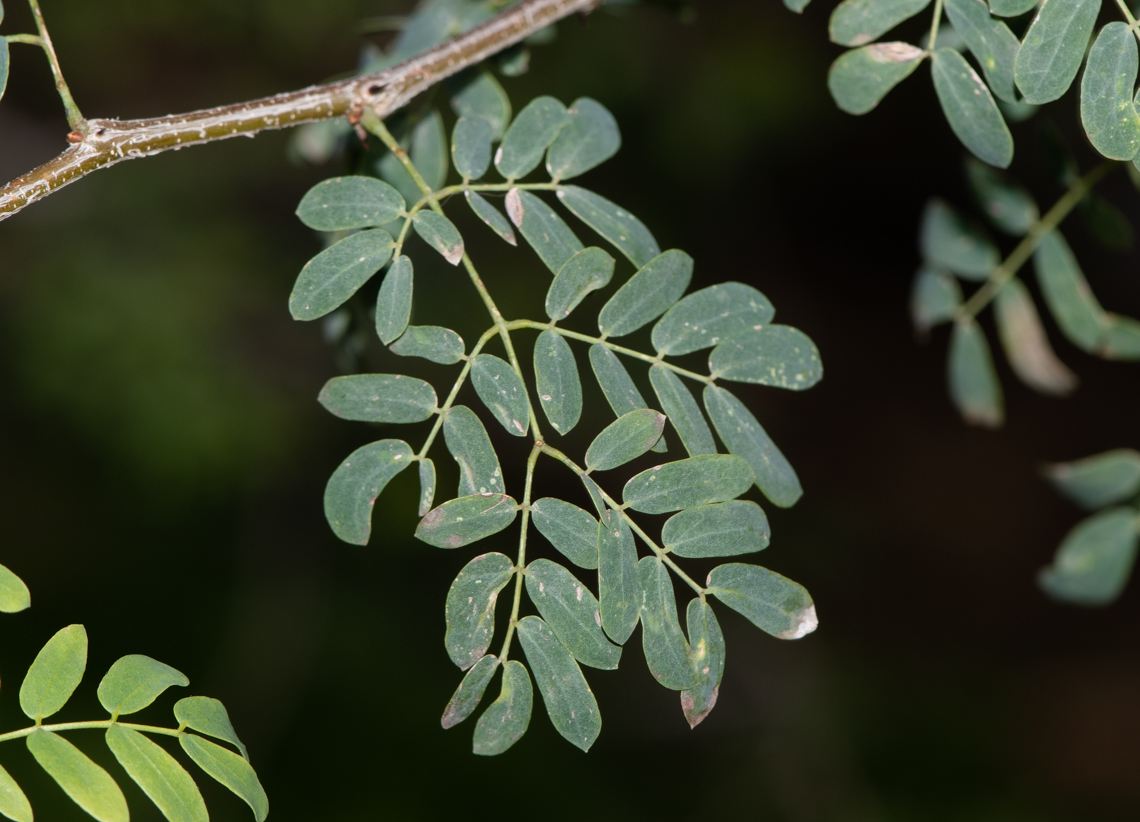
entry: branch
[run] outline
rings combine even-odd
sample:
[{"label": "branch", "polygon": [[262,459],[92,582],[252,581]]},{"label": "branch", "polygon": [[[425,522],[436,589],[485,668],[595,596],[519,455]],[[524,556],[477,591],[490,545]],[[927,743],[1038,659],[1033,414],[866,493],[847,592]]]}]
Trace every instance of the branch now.
[{"label": "branch", "polygon": [[377,73],[238,104],[157,118],[125,121],[98,119],[88,120],[86,135],[74,130],[67,138],[74,143],[59,156],[0,188],[0,221],[93,171],[130,159],[151,156],[165,151],[275,129],[342,116],[356,120],[366,108],[385,118],[429,87],[573,13],[591,11],[602,0],[524,0],[478,26],[389,69]]}]

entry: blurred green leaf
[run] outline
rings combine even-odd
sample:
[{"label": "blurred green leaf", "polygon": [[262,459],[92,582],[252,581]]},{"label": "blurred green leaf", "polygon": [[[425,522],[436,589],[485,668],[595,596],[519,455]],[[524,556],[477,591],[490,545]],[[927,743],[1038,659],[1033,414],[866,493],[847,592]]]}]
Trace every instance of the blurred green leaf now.
[{"label": "blurred green leaf", "polygon": [[387,374],[360,374],[333,378],[326,383],[318,397],[320,404],[333,414],[343,419],[360,421],[394,423],[413,423],[428,419],[437,409],[436,391],[429,383],[413,377]]},{"label": "blurred green leaf", "polygon": [[815,607],[809,594],[802,586],[763,567],[739,563],[730,563],[714,568],[709,575],[707,586],[708,593],[747,618],[763,631],[782,639],[798,639],[814,631],[818,624]]},{"label": "blurred green leaf", "polygon": [[1045,467],[1045,475],[1059,492],[1082,507],[1092,510],[1124,501],[1140,493],[1140,453],[1132,449],[1120,448],[1071,462],[1053,464]]},{"label": "blurred green leaf", "polygon": [[465,196],[468,203],[474,213],[489,227],[512,246],[517,246],[517,241],[514,232],[506,218],[483,197],[475,191],[466,191]]},{"label": "blurred green leaf", "polygon": [[0,36],[0,99],[2,99],[5,91],[9,73],[10,59],[10,54],[7,40]]},{"label": "blurred green leaf", "polygon": [[639,617],[642,625],[643,651],[650,673],[664,688],[681,691],[697,685],[697,672],[692,650],[680,628],[673,588],[668,572],[661,560],[654,556],[642,558],[638,563],[638,575],[642,594]]},{"label": "blurred green leaf", "polygon": [[182,725],[203,734],[227,741],[237,747],[244,759],[249,760],[248,751],[235,732],[224,705],[217,699],[199,696],[182,698],[175,704],[173,711],[176,719]]},{"label": "blurred green leaf", "polygon": [[1039,108],[1039,106],[1027,103],[1022,100],[1012,103],[999,99],[997,101],[998,107],[1008,123],[1018,123],[1026,121],[1035,115]]},{"label": "blurred green leaf", "polygon": [[433,505],[436,483],[436,475],[434,463],[430,458],[424,458],[419,461],[420,499],[418,510],[418,516],[422,517],[430,511]]},{"label": "blurred green leaf", "polygon": [[378,179],[362,176],[345,176],[322,181],[305,193],[295,213],[306,226],[321,231],[336,231],[386,225],[398,217],[405,207],[405,201],[398,191],[390,185]]},{"label": "blurred green leaf", "polygon": [[767,498],[779,507],[792,507],[802,495],[802,488],[794,469],[746,406],[725,389],[710,385],[704,389],[704,405],[716,430],[729,452],[745,459],[755,475],[756,485]]},{"label": "blurred green leaf", "polygon": [[[982,210],[997,228],[1013,236],[1021,237],[1028,233],[1040,216],[1037,204],[1027,190],[1009,175],[971,158],[967,158],[966,165],[967,176],[974,194]],[[961,2],[976,2],[976,0],[961,0]]]},{"label": "blurred green leaf", "polygon": [[1140,118],[1133,103],[1140,57],[1134,35],[1128,24],[1120,21],[1109,23],[1100,31],[1088,56],[1087,65],[1082,79],[1080,97],[1080,115],[1087,136],[1095,148],[1106,157],[1121,160],[1131,160],[1140,150]]},{"label": "blurred green leaf", "polygon": [[577,252],[564,263],[557,273],[548,291],[545,302],[546,315],[556,322],[565,319],[589,292],[603,288],[610,282],[615,264],[614,258],[598,247],[590,247]]},{"label": "blurred green leaf", "polygon": [[390,350],[398,355],[419,357],[444,365],[455,364],[462,359],[465,349],[462,338],[455,332],[450,329],[434,326],[408,326],[402,336],[389,346]]},{"label": "blurred green leaf", "polygon": [[844,52],[832,65],[828,74],[828,88],[838,107],[849,114],[860,115],[870,112],[893,87],[914,72],[926,54],[923,50],[903,42],[890,42],[870,45]]},{"label": "blurred green leaf", "polygon": [[453,129],[451,147],[452,161],[458,173],[465,179],[478,180],[486,173],[490,166],[493,129],[489,121],[481,117],[459,117]]},{"label": "blurred green leaf", "polygon": [[1013,156],[1013,139],[1003,118],[987,87],[961,54],[953,49],[940,48],[932,56],[932,74],[936,92],[945,115],[952,129],[963,145],[980,159],[1001,168],[1009,167]]},{"label": "blurred green leaf", "polygon": [[917,272],[912,290],[910,303],[912,320],[918,334],[925,334],[935,325],[951,320],[962,303],[962,293],[957,281],[951,276],[928,266],[923,266]]},{"label": "blurred green leaf", "polygon": [[721,342],[741,336],[771,322],[776,311],[764,294],[751,286],[734,282],[727,282],[711,286],[689,294],[672,306],[654,326],[652,332],[652,344],[659,353],[668,356],[678,356],[714,346]]},{"label": "blurred green leaf", "polygon": [[597,535],[598,555],[599,610],[604,631],[618,645],[624,644],[629,638],[638,622],[641,594],[637,568],[637,552],[632,532],[620,512],[607,509],[599,527]]},{"label": "blurred green leaf", "polygon": [[0,814],[16,822],[33,822],[33,812],[31,806],[22,790],[12,777],[0,766]]},{"label": "blurred green leaf", "polygon": [[1013,370],[1022,381],[1039,392],[1049,395],[1066,396],[1074,391],[1079,381],[1076,375],[1058,359],[1049,342],[1032,298],[1024,285],[1017,278],[1007,282],[998,293],[995,304],[995,318],[1001,342]]},{"label": "blurred green leaf", "polygon": [[684,510],[672,516],[663,527],[661,536],[663,547],[676,555],[688,558],[702,558],[732,556],[764,550],[769,543],[770,534],[768,520],[759,505],[752,501],[733,500]]},{"label": "blurred green leaf", "polygon": [[577,506],[559,499],[550,497],[540,499],[532,504],[531,519],[540,534],[568,559],[580,568],[593,569],[598,568],[598,521],[586,511]]},{"label": "blurred green leaf", "polygon": [[783,0],[785,7],[794,12],[801,14],[811,0]]},{"label": "blurred green leaf", "polygon": [[663,410],[680,437],[690,456],[696,456],[702,454],[715,454],[717,450],[711,432],[705,419],[691,393],[678,376],[662,364],[656,364],[649,369],[650,380]]},{"label": "blurred green leaf", "polygon": [[1060,232],[1055,229],[1041,239],[1033,257],[1038,282],[1051,314],[1066,337],[1077,346],[1091,353],[1096,353],[1106,329],[1106,316],[1083,275],[1076,260]]},{"label": "blurred green leaf", "polygon": [[418,525],[415,534],[417,538],[435,547],[449,549],[462,547],[483,539],[508,527],[516,518],[518,506],[513,498],[505,494],[488,492],[459,497],[444,503],[427,514]]},{"label": "blurred green leaf", "polygon": [[625,464],[649,451],[659,439],[666,419],[664,415],[651,409],[638,409],[624,414],[600,432],[587,449],[585,460],[589,471],[609,470]]},{"label": "blurred green leaf", "polygon": [[67,794],[71,799],[99,822],[129,822],[129,810],[121,790],[112,777],[102,768],[91,760],[70,742],[55,733],[40,728],[26,737],[27,747],[38,763]]},{"label": "blurred green leaf", "polygon": [[340,539],[351,544],[366,545],[370,535],[373,504],[389,481],[412,463],[413,452],[405,441],[389,439],[371,443],[355,450],[334,472],[327,483],[324,498],[325,515],[333,531]]},{"label": "blurred green leaf", "polygon": [[443,216],[432,211],[422,210],[415,214],[413,221],[413,226],[417,234],[430,246],[437,251],[452,265],[458,265],[462,259],[464,252],[463,240],[458,230],[450,220]]},{"label": "blurred green leaf", "polygon": [[510,364],[492,355],[480,354],[472,361],[471,378],[476,392],[491,413],[507,432],[515,436],[526,436],[529,425],[528,402],[526,388]]},{"label": "blurred green leaf", "polygon": [[565,207],[592,229],[615,246],[637,267],[643,266],[660,254],[659,246],[648,228],[634,216],[610,201],[588,190],[572,185],[562,185],[557,190],[557,197]]},{"label": "blurred green leaf", "polygon": [[575,100],[567,110],[569,121],[559,132],[547,152],[546,168],[553,180],[569,179],[580,175],[604,162],[617,153],[621,145],[621,136],[615,117],[603,106],[592,98],[583,97]]},{"label": "blurred green leaf", "polygon": [[207,774],[230,790],[249,805],[255,817],[256,822],[264,822],[268,814],[268,799],[251,765],[240,756],[214,743],[192,734],[183,733],[179,737],[179,741],[186,754]]},{"label": "blurred green leaf", "polygon": [[563,566],[545,559],[538,559],[529,564],[526,574],[526,586],[528,595],[543,619],[579,663],[600,669],[609,670],[617,669],[622,649],[610,643],[602,631],[599,603],[587,587]]},{"label": "blurred green leaf", "polygon": [[1081,202],[1081,214],[1093,234],[1103,245],[1118,251],[1127,251],[1133,244],[1133,231],[1129,220],[1120,209],[1098,194],[1091,193]]},{"label": "blurred green leaf", "polygon": [[383,229],[371,229],[353,234],[333,244],[306,263],[298,277],[289,301],[290,313],[297,320],[314,320],[329,313],[344,303],[390,259],[394,245],[392,237]]},{"label": "blurred green leaf", "polygon": [[917,14],[929,5],[930,0],[843,0],[832,12],[829,22],[829,36],[832,42],[842,45],[855,47],[869,43],[899,24]]},{"label": "blurred green leaf", "polygon": [[536,388],[541,406],[547,418],[558,433],[564,435],[570,432],[579,421],[582,410],[582,389],[576,361],[570,347],[563,337],[550,330],[545,330],[536,339],[534,353],[534,364],[536,379]]},{"label": "blurred green leaf", "polygon": [[511,118],[511,107],[508,96],[500,84],[491,73],[485,69],[477,69],[469,73],[459,75],[460,88],[452,94],[451,104],[456,114],[462,117],[482,117],[492,126],[492,139],[497,140],[501,139]]},{"label": "blurred green leaf", "polygon": [[611,298],[599,312],[599,328],[606,337],[616,337],[630,334],[658,317],[681,298],[690,282],[693,269],[693,259],[686,253],[673,249],[664,252],[639,269]]},{"label": "blurred green leaf", "polygon": [[509,218],[552,273],[557,274],[573,256],[585,248],[565,222],[551,207],[531,192],[513,188],[506,194],[505,205]]},{"label": "blurred green leaf", "polygon": [[802,332],[790,326],[772,324],[734,337],[719,344],[712,352],[709,359],[710,373],[714,378],[765,385],[793,390],[805,390],[815,385],[823,377],[823,369],[818,350],[813,342]]},{"label": "blurred green leaf", "polygon": [[1058,99],[1068,89],[1080,68],[1101,4],[1101,0],[1068,0],[1067,2],[1043,3],[1024,36],[1015,63],[1015,80],[1026,101],[1038,105]]},{"label": "blurred green leaf", "polygon": [[[593,344],[589,351],[591,366],[600,387],[614,413],[619,416],[635,410],[648,408],[647,404],[622,363],[616,354],[603,344]],[[662,435],[652,447],[654,452],[666,452],[666,441]]]},{"label": "blurred green leaf", "polygon": [[948,381],[951,398],[967,423],[990,428],[1000,427],[1004,420],[1002,389],[995,371],[990,349],[983,332],[974,320],[966,318],[955,323],[951,339],[948,358]]},{"label": "blurred green leaf", "polygon": [[31,604],[30,592],[25,583],[14,573],[5,566],[0,565],[0,613],[15,613],[29,608]]},{"label": "blurred green leaf", "polygon": [[518,634],[527,659],[535,673],[535,679],[553,725],[564,738],[584,751],[588,751],[601,731],[601,719],[596,700],[574,658],[546,623],[537,616],[528,616],[519,622]]},{"label": "blurred green leaf", "polygon": [[473,666],[468,669],[462,681],[450,700],[441,719],[441,725],[445,730],[453,727],[468,718],[480,704],[484,693],[499,665],[498,657],[489,654],[484,656]]},{"label": "blurred green leaf", "polygon": [[[494,638],[496,605],[499,594],[514,576],[514,563],[502,553],[488,553],[476,557],[466,564],[452,583],[447,594],[445,609],[446,628],[445,647],[453,663],[464,671],[482,660]],[[442,519],[452,517],[449,507],[480,510],[488,501],[482,498],[463,498],[476,504],[471,506],[462,499],[447,503],[438,510]],[[499,530],[515,518],[512,511],[510,518]],[[459,529],[464,529],[468,524],[465,519]],[[440,543],[438,547],[450,547]]]},{"label": "blurred green leaf", "polygon": [[623,489],[623,501],[637,511],[652,514],[666,513],[733,499],[748,490],[755,478],[749,464],[739,456],[718,454],[691,457],[657,466],[637,474],[627,482]]},{"label": "blurred green leaf", "polygon": [[995,15],[1006,17],[1014,17],[1019,16],[1034,8],[1037,4],[1039,0],[990,0],[989,5],[990,11]]},{"label": "blurred green leaf", "polygon": [[525,43],[517,43],[497,53],[491,58],[502,75],[506,77],[517,77],[526,73],[529,69],[531,52]]},{"label": "blurred green leaf", "polygon": [[170,822],[208,822],[209,817],[204,800],[190,775],[169,753],[137,731],[113,724],[105,733],[107,745],[129,776],[136,782]]},{"label": "blurred green leaf", "polygon": [[375,317],[377,335],[384,344],[388,345],[401,336],[407,328],[411,313],[414,281],[412,263],[409,257],[402,255],[395,259],[387,271],[378,293]]},{"label": "blurred green leaf", "polygon": [[498,458],[484,426],[475,413],[469,407],[458,405],[449,410],[444,418],[443,429],[446,447],[458,464],[460,474],[458,496],[491,493],[501,493],[505,490]]},{"label": "blurred green leaf", "polygon": [[695,687],[682,692],[681,701],[683,712],[691,728],[695,728],[711,711],[717,702],[725,661],[726,650],[723,635],[711,607],[699,598],[695,598],[689,602],[687,610],[687,629],[698,677]]},{"label": "blurred green leaf", "polygon": [[923,214],[920,232],[920,249],[927,262],[940,266],[965,279],[975,281],[985,280],[1001,260],[997,247],[977,228],[964,222],[953,209],[942,200],[935,198],[928,201]]},{"label": "blurred green leaf", "polygon": [[534,99],[520,111],[503,136],[502,142],[495,156],[495,166],[505,179],[512,180],[526,176],[539,165],[548,147],[557,137],[562,128],[572,121],[564,105],[553,97],[541,96]]},{"label": "blurred green leaf", "polygon": [[510,660],[505,663],[499,696],[479,718],[474,734],[473,753],[488,756],[501,754],[510,748],[527,730],[532,712],[533,700],[533,688],[525,667],[518,661]]},{"label": "blurred green leaf", "polygon": [[945,0],[945,10],[954,27],[981,66],[987,82],[994,95],[1009,103],[1017,103],[1017,98],[1014,86],[1014,65],[1020,42],[1005,23],[992,17],[985,3],[978,0]]},{"label": "blurred green leaf", "polygon": [[1137,511],[1129,506],[1104,510],[1085,519],[1068,533],[1059,548],[1052,565],[1042,570],[1039,579],[1040,586],[1051,596],[1062,601],[1089,606],[1107,605],[1117,599],[1128,580],[1137,552]]},{"label": "blurred green leaf", "polygon": [[52,636],[39,652],[26,674],[20,689],[19,698],[21,708],[27,716],[38,722],[56,713],[65,705],[81,682],[87,662],[88,640],[84,626],[75,624],[62,629]]},{"label": "blurred green leaf", "polygon": [[1114,360],[1135,360],[1140,359],[1140,322],[1135,319],[1106,312],[1104,316],[1106,324],[1105,335],[1098,353],[1104,358]]},{"label": "blurred green leaf", "polygon": [[438,110],[432,109],[417,123],[412,132],[412,140],[410,152],[410,159],[431,190],[438,190],[445,185],[448,172],[448,143],[441,115]]},{"label": "blurred green leaf", "polygon": [[98,686],[97,693],[101,705],[114,717],[135,713],[153,703],[155,699],[171,686],[188,687],[189,681],[185,675],[172,667],[144,655],[123,656],[113,664]]}]

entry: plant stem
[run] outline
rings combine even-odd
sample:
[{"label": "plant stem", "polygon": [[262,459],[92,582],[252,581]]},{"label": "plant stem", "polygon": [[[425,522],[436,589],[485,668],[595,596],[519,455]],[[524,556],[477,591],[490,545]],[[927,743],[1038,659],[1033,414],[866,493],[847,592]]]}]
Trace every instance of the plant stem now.
[{"label": "plant stem", "polygon": [[935,0],[932,22],[927,51],[933,53],[942,15],[943,4],[943,0]]},{"label": "plant stem", "polygon": [[987,306],[1005,284],[1011,279],[1034,252],[1044,237],[1057,226],[1088,193],[1118,162],[1107,159],[1073,183],[1068,190],[1043,217],[1033,224],[1023,239],[1003,262],[992,272],[987,280],[955,313],[955,320],[973,318]]},{"label": "plant stem", "polygon": [[91,729],[107,729],[113,725],[117,725],[142,732],[172,736],[179,736],[182,732],[177,729],[121,722],[110,720],[104,720],[54,724],[34,726],[0,735],[0,742],[26,737],[39,729],[56,732]]},{"label": "plant stem", "polygon": [[48,59],[58,92],[65,110],[68,121],[73,131],[77,131],[83,134],[87,134],[88,128],[86,121],[75,102],[64,78],[47,28],[37,0],[27,0],[34,16],[42,47]]},{"label": "plant stem", "polygon": [[25,34],[18,34],[14,35],[7,35],[4,39],[9,43],[20,43],[43,47],[44,43],[43,39],[37,35]]},{"label": "plant stem", "polygon": [[488,341],[499,333],[498,327],[493,327],[483,334],[466,357],[463,367],[443,405],[439,408],[437,417],[420,451],[416,456],[415,460],[421,460],[425,458],[435,439],[441,427],[447,412],[451,407],[457,395],[469,374],[473,361]]},{"label": "plant stem", "polygon": [[1140,24],[1132,13],[1124,0],[1116,0],[1117,4],[1123,13],[1128,23],[1130,29],[1139,41],[1140,39]]},{"label": "plant stem", "polygon": [[507,631],[499,656],[500,662],[504,664],[508,660],[511,645],[518,621],[525,570],[527,537],[530,513],[532,485],[533,476],[537,459],[543,447],[542,441],[537,439],[528,458],[522,506],[522,516],[518,555],[515,570],[516,577],[512,608]]}]

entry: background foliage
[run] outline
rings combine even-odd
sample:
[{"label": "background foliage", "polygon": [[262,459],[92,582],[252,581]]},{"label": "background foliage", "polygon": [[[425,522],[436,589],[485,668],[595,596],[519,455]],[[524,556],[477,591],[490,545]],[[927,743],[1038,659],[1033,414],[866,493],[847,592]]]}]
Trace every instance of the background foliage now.
[{"label": "background foliage", "polygon": [[[564,23],[524,76],[507,82],[512,98],[594,96],[616,113],[625,148],[591,186],[639,214],[665,247],[686,248],[698,261],[694,287],[729,278],[752,282],[821,347],[829,377],[807,396],[748,396],[805,481],[806,496],[794,510],[770,513],[784,572],[811,588],[827,629],[796,645],[768,642],[741,618],[722,618],[730,653],[721,705],[695,733],[637,663],[590,679],[607,713],[607,731],[586,759],[537,721],[513,759],[471,760],[468,737],[432,731],[455,677],[440,641],[439,605],[457,569],[411,537],[418,484],[408,471],[381,498],[400,540],[357,550],[330,535],[319,504],[326,474],[360,439],[313,401],[334,366],[317,328],[288,322],[281,307],[315,240],[290,215],[302,192],[330,171],[286,168],[281,134],[132,163],[85,181],[1,226],[2,419],[9,436],[0,470],[3,559],[29,582],[36,606],[0,626],[0,674],[6,691],[58,625],[81,620],[98,636],[90,667],[104,671],[122,653],[145,653],[196,674],[194,686],[225,701],[274,803],[274,818],[431,818],[470,808],[470,796],[515,774],[556,770],[581,787],[581,800],[603,816],[697,815],[714,794],[722,811],[791,819],[1132,819],[1137,809],[1140,666],[1130,657],[1140,613],[1132,589],[1107,614],[1054,606],[1032,582],[1063,532],[1084,515],[1031,477],[1037,462],[1067,460],[1126,444],[1134,423],[1127,365],[1082,361],[1080,391],[1064,402],[1036,397],[1002,370],[1010,428],[996,434],[963,428],[946,400],[940,356],[910,344],[906,302],[917,263],[916,218],[931,192],[968,203],[956,142],[926,84],[900,84],[869,118],[839,114],[826,94],[826,69],[839,50],[823,40],[829,8],[809,6],[802,20],[774,4],[698,3],[696,27],[653,9]],[[353,64],[358,42],[347,33],[359,18],[394,10],[382,3],[230,5],[58,3],[52,32],[85,110],[137,117],[296,87]],[[11,176],[57,152],[61,122],[42,61],[13,74],[0,115],[0,170]],[[1128,314],[1140,311],[1134,255],[1103,250],[1078,222],[1065,231],[1102,301]],[[708,791],[663,790],[658,762],[687,762],[686,779]],[[203,784],[214,818],[247,818],[241,801]],[[438,310],[463,322],[466,292],[437,289]],[[1135,196],[1121,174],[1101,190],[1131,215]],[[27,790],[54,796],[30,765],[10,768]],[[1019,160],[1033,161],[1032,129],[1013,125]],[[97,709],[88,690],[67,707],[83,717]],[[0,727],[16,727],[13,701],[0,699]],[[64,798],[50,819],[80,818]],[[128,795],[139,820],[153,809]],[[1054,335],[1063,360],[1076,351]]]}]

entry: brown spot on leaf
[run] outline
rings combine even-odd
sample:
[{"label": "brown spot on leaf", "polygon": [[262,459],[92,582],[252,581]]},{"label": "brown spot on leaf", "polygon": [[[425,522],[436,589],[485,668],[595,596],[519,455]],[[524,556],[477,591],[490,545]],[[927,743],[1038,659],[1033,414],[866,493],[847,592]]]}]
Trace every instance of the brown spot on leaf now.
[{"label": "brown spot on leaf", "polygon": [[691,729],[695,727],[703,721],[715,706],[719,695],[719,685],[713,688],[711,694],[705,703],[702,710],[698,710],[691,690],[681,691],[681,700],[683,711]]}]

